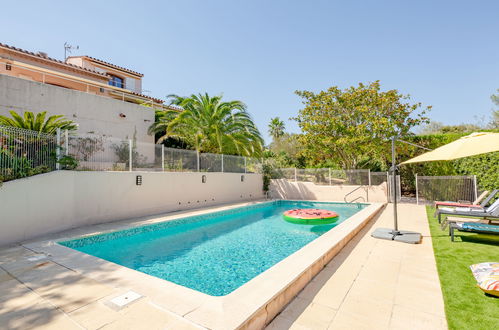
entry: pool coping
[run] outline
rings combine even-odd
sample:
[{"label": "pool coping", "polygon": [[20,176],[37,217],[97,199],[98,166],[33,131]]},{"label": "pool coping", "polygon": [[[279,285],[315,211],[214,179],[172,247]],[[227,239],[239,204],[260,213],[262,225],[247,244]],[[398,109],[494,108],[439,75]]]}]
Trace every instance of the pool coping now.
[{"label": "pool coping", "polygon": [[[351,239],[373,218],[383,209],[386,203],[371,203],[363,209],[340,224],[333,230],[322,235],[227,295],[218,297],[205,294],[176,284],[78,251],[58,244],[57,242],[79,238],[182,218],[264,203],[270,201],[254,201],[172,213],[165,215],[146,217],[74,229],[22,244],[27,248],[45,255],[54,262],[96,280],[116,288],[132,290],[150,298],[157,305],[188,320],[196,325],[211,329],[231,329],[262,328],[272,320],[303,288],[343,247]],[[337,203],[339,201],[319,201]]]}]

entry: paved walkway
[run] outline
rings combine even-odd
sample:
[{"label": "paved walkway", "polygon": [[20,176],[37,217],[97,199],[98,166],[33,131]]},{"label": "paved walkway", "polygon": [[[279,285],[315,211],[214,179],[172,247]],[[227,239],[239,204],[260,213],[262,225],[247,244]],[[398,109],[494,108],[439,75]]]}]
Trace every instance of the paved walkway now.
[{"label": "paved walkway", "polygon": [[438,277],[426,215],[424,206],[401,204],[399,208],[399,229],[419,231],[424,235],[422,244],[414,245],[375,239],[369,235],[377,227],[393,228],[393,209],[390,204],[377,219],[366,227],[336,256],[272,322],[266,329],[443,329],[447,328],[442,295]]},{"label": "paved walkway", "polygon": [[51,261],[30,261],[25,258],[33,258],[28,250],[21,248],[0,251],[0,329],[59,329],[63,330],[76,329],[200,329],[186,320],[157,306],[147,297],[120,310],[116,310],[106,306],[106,302],[126,291],[95,281]]}]

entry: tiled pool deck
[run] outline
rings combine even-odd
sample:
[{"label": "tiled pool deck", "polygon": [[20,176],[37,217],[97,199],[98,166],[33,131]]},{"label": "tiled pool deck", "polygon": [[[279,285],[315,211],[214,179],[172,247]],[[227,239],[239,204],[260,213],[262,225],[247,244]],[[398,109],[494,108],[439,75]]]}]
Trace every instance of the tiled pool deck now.
[{"label": "tiled pool deck", "polygon": [[[425,236],[421,245],[412,245],[376,240],[369,236],[372,229],[381,226],[390,226],[392,210],[390,206],[377,218],[369,224],[335,257],[268,327],[273,329],[382,328],[414,329],[419,328],[446,328],[443,304],[424,207],[404,204],[400,208],[401,228],[421,231]],[[99,277],[87,276],[42,256],[23,246],[0,249],[0,327],[19,329],[34,328],[59,329],[199,329],[199,326],[184,318],[163,308],[155,302],[153,294],[146,296],[122,309],[111,308],[107,302],[114,297],[123,294],[131,285],[118,278],[111,278],[117,273],[100,270]],[[132,222],[123,222],[124,227]]]},{"label": "tiled pool deck", "polygon": [[442,295],[435,262],[426,214],[425,207],[411,204],[399,204],[399,229],[418,231],[423,234],[422,244],[414,245],[375,239],[369,235],[377,227],[393,228],[393,208],[390,204],[377,219],[369,224],[351,241],[343,249],[299,294],[274,320],[266,329],[447,329]]}]

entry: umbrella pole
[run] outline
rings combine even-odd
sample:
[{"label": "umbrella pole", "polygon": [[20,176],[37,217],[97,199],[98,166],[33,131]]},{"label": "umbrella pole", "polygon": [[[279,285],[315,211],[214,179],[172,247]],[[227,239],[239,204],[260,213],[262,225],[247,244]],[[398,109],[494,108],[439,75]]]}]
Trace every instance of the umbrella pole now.
[{"label": "umbrella pole", "polygon": [[399,234],[398,227],[398,223],[397,202],[397,182],[396,173],[397,175],[396,166],[396,158],[395,151],[396,153],[395,146],[396,138],[394,135],[391,140],[392,140],[391,146],[392,158],[392,197],[394,216],[394,226],[393,235],[397,235]]},{"label": "umbrella pole", "polygon": [[399,231],[398,226],[397,200],[397,196],[396,159],[395,150],[396,136],[393,136],[391,140],[392,140],[392,166],[391,170],[392,174],[392,198],[394,213],[393,212],[394,220],[394,229],[384,228],[377,228],[371,235],[372,237],[380,239],[390,240],[407,243],[416,244],[420,243],[422,236],[420,233],[408,231]]}]

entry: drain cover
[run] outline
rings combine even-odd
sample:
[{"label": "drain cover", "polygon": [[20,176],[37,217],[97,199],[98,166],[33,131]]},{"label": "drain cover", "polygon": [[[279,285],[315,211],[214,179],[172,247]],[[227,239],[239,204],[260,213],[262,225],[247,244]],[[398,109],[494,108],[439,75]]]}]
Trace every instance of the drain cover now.
[{"label": "drain cover", "polygon": [[109,302],[110,305],[115,308],[120,309],[127,306],[129,304],[141,298],[143,296],[133,291],[129,291],[112,299]]},{"label": "drain cover", "polygon": [[47,258],[46,255],[35,255],[37,256],[33,256],[26,259],[31,262],[32,261],[37,261],[42,260]]}]

